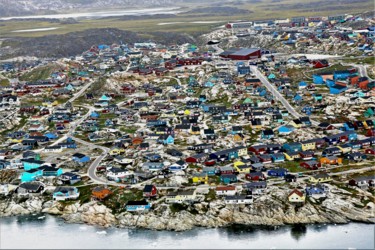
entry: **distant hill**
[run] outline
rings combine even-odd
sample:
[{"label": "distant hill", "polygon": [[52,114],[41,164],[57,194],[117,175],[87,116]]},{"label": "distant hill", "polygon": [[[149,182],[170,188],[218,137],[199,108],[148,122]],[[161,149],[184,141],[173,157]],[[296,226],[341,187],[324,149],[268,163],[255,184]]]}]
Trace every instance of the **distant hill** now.
[{"label": "distant hill", "polygon": [[13,16],[27,15],[42,14],[52,14],[61,12],[65,12],[70,10],[79,11],[79,9],[101,9],[121,7],[122,8],[133,8],[156,7],[167,7],[173,6],[177,3],[184,1],[182,0],[110,0],[0,0],[0,17]]}]

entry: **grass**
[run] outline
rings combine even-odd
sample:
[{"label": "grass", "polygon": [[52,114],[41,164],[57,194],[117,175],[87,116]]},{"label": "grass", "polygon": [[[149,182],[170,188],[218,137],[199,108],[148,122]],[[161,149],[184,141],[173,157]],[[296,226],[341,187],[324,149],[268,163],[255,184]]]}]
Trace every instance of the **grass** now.
[{"label": "grass", "polygon": [[127,190],[119,188],[120,189],[116,189],[112,190],[113,194],[109,196],[106,200],[103,201],[103,204],[109,208],[115,213],[119,213],[125,210],[125,205],[126,205],[128,201],[135,200],[142,200],[143,198],[143,192],[139,190]]},{"label": "grass", "polygon": [[172,204],[169,206],[171,211],[173,212],[171,213],[179,213],[181,211],[187,210],[188,207],[186,205],[182,204],[179,204],[175,203],[173,204]]},{"label": "grass", "polygon": [[44,80],[48,79],[51,75],[53,73],[57,70],[59,70],[59,68],[58,66],[53,64],[48,64],[50,65],[43,66],[33,69],[30,71],[24,74],[20,77],[20,80],[25,81],[31,81]]},{"label": "grass", "polygon": [[279,164],[279,166],[284,168],[288,170],[290,172],[296,173],[300,172],[304,172],[308,171],[308,170],[300,166],[299,167],[299,162],[293,161],[289,161]]},{"label": "grass", "polygon": [[8,79],[0,79],[0,87],[5,87],[9,86],[10,83]]},{"label": "grass", "polygon": [[374,66],[375,65],[375,61],[374,57],[371,56],[360,58],[351,58],[343,59],[341,60],[347,63],[364,64],[369,64]]},{"label": "grass", "polygon": [[120,132],[121,131],[128,134],[134,134],[136,132],[138,128],[136,127],[127,127],[121,126],[120,128]]}]

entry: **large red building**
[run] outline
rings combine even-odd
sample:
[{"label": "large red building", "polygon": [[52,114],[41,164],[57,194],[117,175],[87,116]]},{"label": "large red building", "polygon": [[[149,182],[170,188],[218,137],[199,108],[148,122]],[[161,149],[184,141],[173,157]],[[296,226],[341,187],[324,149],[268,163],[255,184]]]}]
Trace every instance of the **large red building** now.
[{"label": "large red building", "polygon": [[220,56],[224,58],[228,58],[234,60],[247,60],[261,58],[261,50],[257,48],[242,48],[238,49],[231,49],[227,50],[220,54]]}]

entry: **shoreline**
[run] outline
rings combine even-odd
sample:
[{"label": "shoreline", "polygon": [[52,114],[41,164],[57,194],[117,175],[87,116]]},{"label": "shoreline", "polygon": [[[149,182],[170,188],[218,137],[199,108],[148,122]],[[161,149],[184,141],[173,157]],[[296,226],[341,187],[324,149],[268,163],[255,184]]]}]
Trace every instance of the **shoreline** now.
[{"label": "shoreline", "polygon": [[105,228],[140,228],[161,231],[186,231],[196,228],[221,228],[233,225],[256,226],[270,226],[324,224],[346,224],[352,222],[357,222],[369,224],[375,224],[375,204],[371,201],[364,205],[358,197],[342,189],[335,189],[323,200],[310,199],[302,206],[295,206],[285,201],[286,190],[280,190],[271,187],[268,192],[254,201],[252,205],[235,205],[225,204],[223,200],[214,200],[183,206],[177,206],[180,210],[169,204],[158,204],[151,210],[146,213],[120,211],[116,213],[104,205],[96,201],[92,201],[82,204],[77,201],[64,202],[64,203],[45,200],[46,196],[32,197],[21,202],[10,198],[0,200],[0,217],[35,214],[41,213],[53,215],[63,219],[66,223],[95,225]]}]

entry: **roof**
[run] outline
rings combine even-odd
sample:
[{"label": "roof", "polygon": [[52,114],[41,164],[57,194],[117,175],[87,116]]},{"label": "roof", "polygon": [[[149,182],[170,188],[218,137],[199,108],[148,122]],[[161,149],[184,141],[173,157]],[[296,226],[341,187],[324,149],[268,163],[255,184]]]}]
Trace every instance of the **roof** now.
[{"label": "roof", "polygon": [[229,191],[233,190],[232,191],[236,190],[236,187],[234,186],[217,186],[216,189],[216,191]]},{"label": "roof", "polygon": [[302,192],[296,189],[294,189],[288,196],[288,197],[294,194],[296,194],[301,197],[303,197],[304,196]]},{"label": "roof", "polygon": [[150,204],[145,200],[140,200],[142,201],[128,201],[126,205],[127,206],[146,206]]},{"label": "roof", "polygon": [[259,51],[259,49],[255,48],[243,48],[241,49],[240,49],[234,52],[230,53],[230,55],[235,56],[246,56],[255,52]]}]

